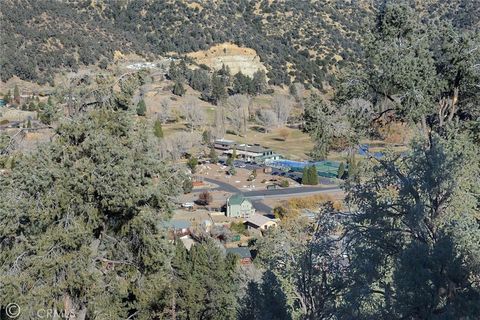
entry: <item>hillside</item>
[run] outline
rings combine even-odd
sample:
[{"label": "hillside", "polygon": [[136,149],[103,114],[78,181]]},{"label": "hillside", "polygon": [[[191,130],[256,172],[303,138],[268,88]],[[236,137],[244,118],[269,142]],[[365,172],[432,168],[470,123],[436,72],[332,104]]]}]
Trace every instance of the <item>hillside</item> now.
[{"label": "hillside", "polygon": [[[44,83],[53,81],[52,73],[64,69],[77,70],[79,66],[97,64],[104,66],[112,61],[115,49],[125,53],[134,53],[147,57],[162,55],[173,52],[181,54],[208,49],[215,45],[228,42],[255,50],[260,60],[268,70],[267,75],[272,84],[284,84],[293,80],[313,84],[319,88],[341,66],[343,60],[357,59],[361,54],[359,42],[362,27],[367,19],[378,9],[378,5],[368,1],[297,1],[293,0],[271,1],[266,0],[256,1],[245,0],[235,1],[162,1],[141,0],[105,1],[101,0],[89,1],[5,0],[0,3],[1,38],[0,77],[3,82],[16,75],[22,79]],[[467,27],[478,25],[478,5],[468,0],[457,0],[445,5],[439,0],[420,2],[419,8],[427,16],[434,12]]]}]

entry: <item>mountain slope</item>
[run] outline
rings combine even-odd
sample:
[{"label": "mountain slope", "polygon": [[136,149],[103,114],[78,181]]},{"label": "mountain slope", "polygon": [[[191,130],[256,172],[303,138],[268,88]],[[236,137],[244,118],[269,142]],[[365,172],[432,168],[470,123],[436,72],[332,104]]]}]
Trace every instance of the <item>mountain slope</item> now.
[{"label": "mountain slope", "polygon": [[[3,0],[0,5],[1,56],[0,61],[0,76],[3,82],[16,75],[23,79],[41,82],[51,81],[53,72],[63,68],[74,70],[80,65],[96,64],[103,59],[107,62],[111,60],[115,49],[125,53],[132,52],[148,57],[174,52],[181,54],[199,50],[205,50],[214,45],[227,42],[254,49],[267,68],[270,81],[274,84],[288,83],[292,80],[313,84],[318,87],[342,64],[342,60],[356,59],[361,53],[359,43],[362,27],[379,5],[369,8],[370,1],[363,0],[355,1],[299,1],[293,0],[271,1],[267,0],[255,1],[248,0],[228,1],[168,1],[136,0],[100,1]],[[457,0],[441,6],[441,0],[434,0],[420,5],[427,15],[440,10],[443,16],[459,19],[466,25],[474,25],[478,6],[472,5],[470,0]]]}]

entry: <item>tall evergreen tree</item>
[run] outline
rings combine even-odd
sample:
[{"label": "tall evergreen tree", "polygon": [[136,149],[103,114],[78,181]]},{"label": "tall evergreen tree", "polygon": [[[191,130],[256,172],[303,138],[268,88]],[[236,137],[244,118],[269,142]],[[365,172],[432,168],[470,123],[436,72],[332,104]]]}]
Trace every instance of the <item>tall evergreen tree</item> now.
[{"label": "tall evergreen tree", "polygon": [[373,160],[366,166],[365,177],[360,181],[347,184],[349,207],[355,209],[346,227],[349,244],[349,277],[344,285],[347,290],[343,318],[449,318],[474,318],[479,312],[480,290],[472,274],[479,274],[480,256],[478,225],[478,216],[480,166],[478,162],[479,152],[466,135],[452,133],[449,139],[444,139],[433,132],[429,144],[425,140],[415,141],[412,151],[402,157],[390,155],[383,159]]},{"label": "tall evergreen tree", "polygon": [[225,100],[227,96],[225,85],[221,78],[216,74],[214,73],[212,76],[211,84],[212,82],[211,100],[214,104],[218,104],[221,101]]},{"label": "tall evergreen tree", "polygon": [[138,116],[145,116],[146,112],[146,105],[144,100],[142,98],[138,103],[137,105],[136,112]]},{"label": "tall evergreen tree", "polygon": [[183,85],[182,81],[178,80],[176,80],[173,88],[172,93],[178,96],[183,96],[185,94],[186,90]]},{"label": "tall evergreen tree", "polygon": [[344,162],[341,162],[338,169],[337,174],[337,178],[342,179],[344,177],[345,173],[345,167]]},{"label": "tall evergreen tree", "polygon": [[303,168],[302,175],[302,184],[304,185],[308,185],[310,184],[309,173],[308,166],[306,166]]},{"label": "tall evergreen tree", "polygon": [[164,135],[162,127],[161,121],[157,119],[154,123],[154,135],[158,138],[160,139],[164,137]]},{"label": "tall evergreen tree", "polygon": [[6,103],[10,103],[12,101],[11,90],[9,89],[6,94],[5,94],[3,98]]},{"label": "tall evergreen tree", "polygon": [[14,90],[13,97],[14,101],[16,104],[20,104],[21,97],[20,99],[20,93],[18,85],[17,84],[14,86]]},{"label": "tall evergreen tree", "polygon": [[169,218],[171,198],[179,192],[177,175],[171,175],[176,169],[160,161],[148,133],[134,127],[128,115],[124,111],[103,110],[89,112],[72,121],[59,124],[54,141],[33,153],[21,157],[10,175],[0,175],[0,217],[2,221],[0,228],[0,300],[15,301],[26,314],[42,309],[54,309],[60,314],[72,314],[78,319],[94,318],[100,314],[112,319],[128,318],[134,314],[143,319],[151,318],[155,313],[157,304],[168,287],[169,244],[166,240],[161,221]]},{"label": "tall evergreen tree", "polygon": [[260,94],[265,93],[265,92],[267,88],[267,81],[265,71],[260,69],[261,70],[256,71],[253,75],[252,83],[253,91],[252,93],[256,94]]},{"label": "tall evergreen tree", "polygon": [[316,185],[319,183],[317,170],[315,166],[313,165],[308,168],[309,184],[312,185]]},{"label": "tall evergreen tree", "polygon": [[254,91],[252,80],[249,76],[245,75],[240,71],[238,73],[234,75],[233,86],[232,91],[237,94],[252,94]]},{"label": "tall evergreen tree", "polygon": [[215,146],[210,146],[210,150],[209,157],[211,162],[213,163],[217,163],[218,161],[218,156],[214,147]]},{"label": "tall evergreen tree", "polygon": [[212,240],[208,240],[199,244],[195,245],[188,251],[181,245],[176,246],[175,256],[173,263],[174,278],[173,283],[175,287],[175,299],[176,315],[177,319],[232,319],[236,319],[236,315],[237,303],[236,299],[237,281],[235,276],[236,268],[236,257],[229,255],[225,256]]}]

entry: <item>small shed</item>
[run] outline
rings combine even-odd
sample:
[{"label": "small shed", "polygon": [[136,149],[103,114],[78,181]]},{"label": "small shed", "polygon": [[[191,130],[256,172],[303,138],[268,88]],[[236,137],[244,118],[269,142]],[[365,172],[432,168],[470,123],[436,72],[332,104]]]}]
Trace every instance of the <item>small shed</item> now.
[{"label": "small shed", "polygon": [[240,264],[245,265],[251,264],[252,260],[252,256],[250,251],[248,247],[237,247],[235,248],[227,248],[226,251],[227,254],[232,254],[236,255],[239,259],[240,260]]}]

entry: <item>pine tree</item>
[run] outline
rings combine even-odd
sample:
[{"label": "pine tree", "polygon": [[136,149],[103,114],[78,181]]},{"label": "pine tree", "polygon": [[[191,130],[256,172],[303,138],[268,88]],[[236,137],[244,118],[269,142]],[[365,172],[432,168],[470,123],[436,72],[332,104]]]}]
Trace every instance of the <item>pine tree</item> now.
[{"label": "pine tree", "polygon": [[136,112],[138,116],[145,116],[146,112],[146,105],[144,100],[142,99],[138,102]]},{"label": "pine tree", "polygon": [[218,156],[214,147],[215,146],[211,146],[210,149],[209,158],[210,156],[210,161],[213,163],[217,163],[218,161]]},{"label": "pine tree", "polygon": [[[33,152],[18,158],[17,169],[7,176],[0,174],[0,213],[2,220],[0,231],[2,239],[0,254],[0,281],[2,285],[0,301],[13,300],[28,311],[53,306],[62,314],[70,314],[78,319],[87,314],[102,314],[114,319],[127,318],[134,305],[141,319],[150,319],[161,296],[168,286],[166,276],[169,269],[165,262],[169,260],[170,245],[160,223],[169,218],[170,198],[177,196],[181,182],[175,168],[159,159],[146,131],[137,128],[127,112],[105,109],[85,112],[73,121],[66,121],[56,128],[56,139]],[[27,220],[35,223],[19,223],[19,218]]]},{"label": "pine tree", "polygon": [[232,89],[234,93],[247,94],[251,94],[255,91],[252,80],[249,76],[245,75],[240,71],[234,76],[233,85],[233,89]]},{"label": "pine tree", "polygon": [[154,135],[159,139],[164,137],[161,121],[157,119],[154,123]]},{"label": "pine tree", "polygon": [[187,165],[190,169],[192,173],[194,173],[196,172],[196,168],[198,164],[198,159],[196,157],[192,156],[188,159],[187,164]]},{"label": "pine tree", "polygon": [[316,167],[313,165],[311,166],[310,166],[308,170],[309,172],[308,177],[309,175],[309,184],[312,185],[318,185],[318,175]]},{"label": "pine tree", "polygon": [[221,101],[225,100],[227,96],[225,85],[221,78],[216,74],[214,73],[212,76],[212,82],[211,80],[212,85],[211,100],[214,104],[218,104]]},{"label": "pine tree", "polygon": [[310,183],[309,175],[309,171],[307,166],[306,165],[303,169],[302,174],[302,184],[305,185],[309,185]]},{"label": "pine tree", "polygon": [[188,251],[181,245],[177,245],[174,259],[172,262],[176,295],[176,310],[179,319],[219,319],[232,320],[236,319],[236,312],[237,304],[236,293],[238,289],[238,282],[235,275],[237,257],[230,255],[224,255],[215,243],[211,240],[207,240],[195,245]]},{"label": "pine tree", "polygon": [[14,90],[14,101],[16,104],[20,104],[20,92],[18,86],[19,85],[15,85]]},{"label": "pine tree", "polygon": [[297,100],[298,98],[298,92],[297,88],[293,82],[289,87],[289,94]]},{"label": "pine tree", "polygon": [[172,93],[178,96],[183,96],[185,94],[186,90],[183,85],[181,81],[177,80],[176,80],[173,88]]},{"label": "pine tree", "polygon": [[11,90],[9,89],[6,94],[3,98],[6,103],[10,103],[12,99],[11,92]]},{"label": "pine tree", "polygon": [[39,103],[39,119],[43,124],[48,125],[52,124],[52,123],[55,119],[57,115],[57,113],[54,105],[49,103],[45,104]]},{"label": "pine tree", "polygon": [[203,143],[206,145],[210,145],[212,141],[212,135],[210,130],[205,130],[204,132],[203,130],[202,137]]},{"label": "pine tree", "polygon": [[260,69],[253,74],[252,87],[253,85],[253,93],[256,94],[260,94],[265,93],[265,92],[267,88],[267,83],[265,71]]},{"label": "pine tree", "polygon": [[348,171],[347,170],[348,177],[349,179],[354,180],[357,178],[358,172],[357,162],[355,159],[354,155],[353,155],[348,159],[347,163],[348,167],[347,165]]},{"label": "pine tree", "polygon": [[337,178],[342,179],[344,177],[345,173],[345,167],[344,162],[341,162],[339,166],[337,174]]}]

